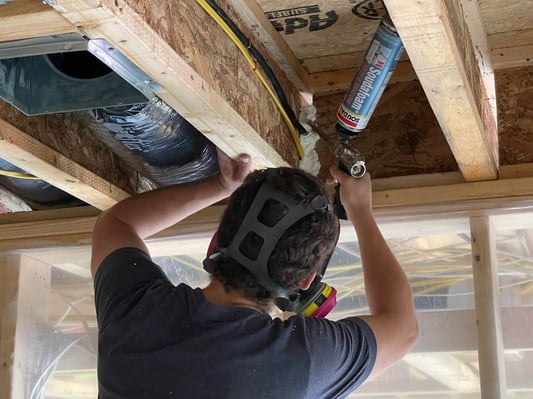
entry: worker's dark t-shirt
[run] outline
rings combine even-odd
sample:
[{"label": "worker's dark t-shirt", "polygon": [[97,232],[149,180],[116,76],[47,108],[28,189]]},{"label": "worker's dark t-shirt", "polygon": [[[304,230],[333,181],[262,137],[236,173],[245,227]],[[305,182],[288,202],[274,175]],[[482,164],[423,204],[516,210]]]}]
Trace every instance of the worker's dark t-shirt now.
[{"label": "worker's dark t-shirt", "polygon": [[201,289],[182,284],[174,286],[145,252],[133,248],[123,248],[112,253],[104,260],[95,277],[95,298],[99,331],[98,375],[100,399],[129,398],[205,398],[214,399],[237,398],[251,399],[260,398],[278,399],[283,398],[342,398],[359,386],[370,374],[376,358],[376,342],[372,331],[362,319],[350,318],[336,322],[323,319],[294,316],[284,322],[248,308],[226,307],[209,303],[205,300]]}]

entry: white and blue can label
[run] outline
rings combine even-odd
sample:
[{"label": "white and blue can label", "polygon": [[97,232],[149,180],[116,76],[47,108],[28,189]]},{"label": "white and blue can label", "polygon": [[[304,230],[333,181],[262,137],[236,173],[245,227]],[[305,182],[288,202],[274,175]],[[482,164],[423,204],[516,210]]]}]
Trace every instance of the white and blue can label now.
[{"label": "white and blue can label", "polygon": [[349,88],[337,112],[338,125],[346,136],[355,136],[360,132],[365,129],[403,52],[403,46],[400,37],[390,23],[382,20],[373,38],[360,67],[353,79]]}]

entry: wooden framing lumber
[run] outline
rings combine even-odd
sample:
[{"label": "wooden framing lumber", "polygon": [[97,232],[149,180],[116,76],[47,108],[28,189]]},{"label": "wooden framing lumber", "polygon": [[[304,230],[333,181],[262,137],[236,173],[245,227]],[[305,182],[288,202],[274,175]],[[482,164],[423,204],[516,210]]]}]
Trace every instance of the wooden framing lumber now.
[{"label": "wooden framing lumber", "polygon": [[[476,53],[475,47],[479,39],[474,40],[470,32],[460,0],[430,0],[422,2],[407,2],[400,0],[383,0],[405,46],[410,59],[462,173],[467,181],[496,179],[498,170],[497,117],[494,113],[495,107],[489,102],[487,84],[488,79],[479,68],[478,56],[484,60],[490,58],[490,54]],[[476,15],[469,15],[469,19],[475,19]]]},{"label": "wooden framing lumber", "polygon": [[54,150],[46,146],[35,139],[7,122],[0,120],[0,157],[14,165],[68,193],[99,209],[107,209],[120,200],[130,196],[125,191],[113,185]]},{"label": "wooden framing lumber", "polygon": [[35,360],[37,352],[43,348],[42,338],[46,335],[48,324],[47,299],[49,295],[51,272],[51,266],[37,260],[21,255],[1,255],[0,260],[0,381],[0,393],[3,398],[26,398],[31,397],[30,392],[39,375],[38,364]]},{"label": "wooden framing lumber", "polygon": [[527,66],[533,66],[533,45],[527,45],[523,46],[510,47],[495,49],[491,51],[493,62],[494,69],[503,69]]},{"label": "wooden framing lumber", "polygon": [[[520,177],[494,181],[457,183],[436,186],[393,188],[406,182],[394,183],[390,178],[382,187],[390,187],[373,193],[374,212],[379,222],[393,222],[408,217],[413,221],[431,218],[437,220],[483,214],[488,215],[496,215],[505,214],[507,219],[514,221],[513,214],[524,223],[533,223],[533,220],[520,214],[522,210],[533,206],[533,177]],[[15,252],[22,250],[89,245],[93,226],[99,211],[93,208],[81,208],[26,212],[0,215],[0,252]],[[172,227],[154,236],[151,240],[166,239],[190,234],[211,233],[215,230],[225,208],[225,205],[214,205],[194,214]],[[444,175],[450,182],[457,178],[456,174]]]},{"label": "wooden framing lumber", "polygon": [[[344,69],[322,72],[310,73],[308,76],[308,85],[314,96],[317,97],[340,92],[346,92],[351,82],[357,71],[357,68],[348,68]],[[417,78],[416,74],[410,62],[408,61],[402,61],[397,66],[389,82],[391,84],[416,80]]]},{"label": "wooden framing lumber", "polygon": [[[16,253],[25,250],[68,247],[90,245],[93,227],[99,213],[97,209],[89,207],[78,207],[78,208],[25,212],[0,215],[0,253]],[[211,232],[215,231],[225,206],[221,205],[213,205],[193,215],[172,227],[152,237],[152,241],[184,235]]]},{"label": "wooden framing lumber", "polygon": [[307,82],[308,74],[289,47],[287,43],[278,33],[272,24],[266,17],[263,11],[259,6],[256,0],[227,0],[227,3],[232,6],[234,10],[251,29],[256,34],[257,38],[269,52],[273,61],[278,64],[299,91],[303,105],[309,105],[312,101],[312,97]]},{"label": "wooden framing lumber", "polygon": [[378,208],[389,207],[394,207],[421,206],[439,203],[445,203],[452,204],[460,201],[465,202],[471,200],[505,198],[511,196],[515,197],[532,195],[531,185],[533,185],[533,177],[524,177],[526,178],[508,179],[503,179],[495,181],[489,181],[449,184],[434,186],[404,188],[393,190],[386,190],[374,192],[373,195],[374,206]]},{"label": "wooden framing lumber", "polygon": [[12,389],[12,398],[28,398],[33,396],[32,391],[42,372],[41,364],[35,361],[43,347],[44,340],[54,334],[53,329],[48,326],[48,300],[50,292],[51,272],[51,266],[40,261],[22,255],[18,257],[20,269],[16,305],[16,324]]},{"label": "wooden framing lumber", "polygon": [[12,389],[12,379],[14,364],[15,336],[17,317],[16,310],[16,303],[18,292],[20,268],[19,267],[19,256],[15,255],[2,255],[0,258],[0,396],[3,398],[10,398]]},{"label": "wooden framing lumber", "polygon": [[498,399],[507,397],[503,343],[500,304],[500,296],[497,267],[495,234],[491,222],[487,216],[476,216],[471,218],[472,259],[476,310],[476,321],[478,341],[478,351],[480,374],[481,395],[483,399]]},{"label": "wooden framing lumber", "polygon": [[34,0],[19,0],[9,2],[0,6],[0,42],[4,42],[46,36],[77,32],[76,27],[62,17],[42,1]]},{"label": "wooden framing lumber", "polygon": [[115,0],[58,0],[53,7],[89,38],[103,38],[148,74],[161,88],[157,94],[222,150],[232,157],[244,152],[251,154],[257,167],[296,164],[298,157],[294,143],[288,130],[272,100],[234,44],[212,20],[195,0],[185,0],[176,4],[169,2],[156,7],[151,1]]}]

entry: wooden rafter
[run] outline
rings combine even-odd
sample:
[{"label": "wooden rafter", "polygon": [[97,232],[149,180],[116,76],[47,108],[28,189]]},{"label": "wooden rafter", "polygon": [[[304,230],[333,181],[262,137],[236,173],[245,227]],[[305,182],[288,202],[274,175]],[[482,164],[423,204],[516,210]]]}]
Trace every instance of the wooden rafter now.
[{"label": "wooden rafter", "polygon": [[430,0],[422,2],[407,2],[399,0],[385,0],[384,2],[402,39],[410,59],[461,171],[468,181],[491,179],[497,178],[498,164],[497,125],[494,105],[489,101],[488,94],[494,92],[488,85],[494,85],[494,78],[489,76],[487,71],[480,71],[478,59],[490,60],[490,54],[483,54],[475,51],[478,38],[471,35],[469,27],[473,20],[480,16],[471,15],[466,19],[460,0],[447,1],[441,0]]},{"label": "wooden rafter", "polygon": [[76,25],[83,34],[90,38],[103,38],[137,65],[163,88],[157,94],[220,148],[231,156],[246,152],[251,154],[257,167],[286,165],[297,161],[297,152],[288,130],[270,97],[236,47],[194,0],[181,1],[178,7],[168,3],[160,7],[154,7],[151,1],[73,0],[58,0],[53,7],[67,20]]},{"label": "wooden rafter", "polygon": [[497,399],[507,397],[506,375],[505,370],[503,337],[499,296],[500,296],[498,271],[496,255],[496,241],[494,229],[490,220],[487,216],[476,216],[471,218],[472,258],[473,279],[475,295],[476,323],[478,339],[478,351],[482,399]]},{"label": "wooden rafter", "polygon": [[[308,84],[315,97],[341,92],[345,92],[356,73],[357,68],[347,68],[343,69],[324,72],[309,73]],[[406,61],[402,61],[397,66],[388,84],[411,81],[417,79],[416,74],[410,62]]]},{"label": "wooden rafter", "polygon": [[2,397],[7,398],[11,397],[12,389],[12,371],[14,362],[15,340],[17,317],[16,305],[18,292],[20,271],[19,262],[19,256],[15,255],[2,255],[0,258],[0,309],[2,309],[2,316],[0,320],[0,361],[3,366],[0,369],[0,393]]}]

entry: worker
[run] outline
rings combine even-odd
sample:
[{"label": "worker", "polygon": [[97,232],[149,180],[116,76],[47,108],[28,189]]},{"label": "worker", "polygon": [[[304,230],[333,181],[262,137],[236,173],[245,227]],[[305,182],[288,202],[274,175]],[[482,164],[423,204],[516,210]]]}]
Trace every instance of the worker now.
[{"label": "worker", "polygon": [[[99,338],[98,351],[99,399],[170,398],[248,399],[263,398],[344,398],[368,378],[379,373],[401,358],[413,345],[418,333],[410,286],[403,271],[384,240],[373,217],[371,205],[371,182],[368,174],[358,181],[332,166],[331,177],[340,183],[340,198],[358,237],[370,315],[348,317],[337,321],[297,314],[285,319],[271,317],[277,295],[290,302],[294,297],[283,297],[282,292],[305,292],[324,270],[339,237],[339,221],[331,211],[325,183],[296,168],[275,168],[251,171],[251,157],[244,154],[234,160],[218,151],[219,174],[203,180],[161,188],[125,199],[101,214],[94,227],[91,265],[94,281]],[[229,203],[218,227],[214,248],[204,262],[211,275],[210,283],[202,289],[180,284],[175,287],[150,257],[144,239],[229,196]],[[241,263],[265,266],[269,277],[257,278],[233,257],[250,259]],[[252,219],[262,219],[280,239],[275,243],[263,234]],[[298,221],[290,226],[281,226],[285,214]],[[254,225],[243,237],[242,225]],[[277,200],[261,199],[263,191]],[[293,216],[302,211],[304,216]]]}]

